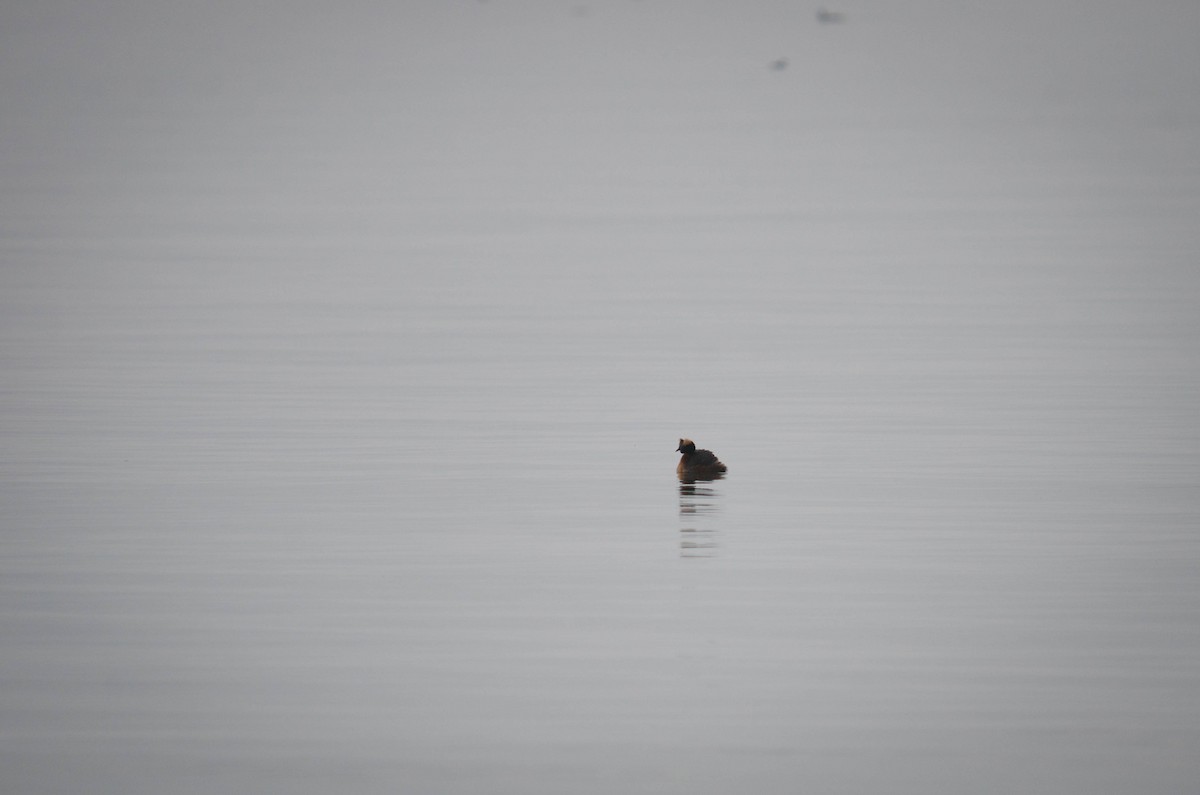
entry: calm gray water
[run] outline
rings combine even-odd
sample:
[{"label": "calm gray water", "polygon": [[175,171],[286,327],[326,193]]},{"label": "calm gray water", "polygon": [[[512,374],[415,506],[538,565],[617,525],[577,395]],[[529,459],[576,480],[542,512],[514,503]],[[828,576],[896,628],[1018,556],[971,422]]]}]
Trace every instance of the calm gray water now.
[{"label": "calm gray water", "polygon": [[[487,2],[320,6],[44,3],[0,8],[0,790],[17,793],[1119,793],[1196,793],[1200,775],[1200,117],[1194,3],[845,4],[840,25],[791,4]],[[686,487],[673,476],[680,435],[719,452],[730,476]]]}]

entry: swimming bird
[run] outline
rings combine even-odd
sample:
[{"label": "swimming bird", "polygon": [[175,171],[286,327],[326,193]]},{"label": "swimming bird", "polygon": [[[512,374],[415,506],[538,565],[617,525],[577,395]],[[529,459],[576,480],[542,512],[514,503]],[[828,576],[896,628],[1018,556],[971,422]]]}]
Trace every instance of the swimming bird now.
[{"label": "swimming bird", "polygon": [[723,477],[723,473],[727,472],[727,467],[711,451],[703,449],[697,450],[694,442],[690,439],[680,438],[678,450],[682,455],[677,467],[677,475],[684,480],[711,480]]}]

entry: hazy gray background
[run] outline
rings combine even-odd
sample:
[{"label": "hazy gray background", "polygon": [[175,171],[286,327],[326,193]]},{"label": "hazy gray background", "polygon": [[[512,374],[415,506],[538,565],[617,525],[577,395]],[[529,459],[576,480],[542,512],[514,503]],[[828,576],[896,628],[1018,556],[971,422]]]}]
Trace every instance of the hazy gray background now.
[{"label": "hazy gray background", "polygon": [[[842,24],[819,24],[814,4],[783,2],[165,3],[15,2],[0,10],[0,790],[13,793],[406,792],[1180,793],[1196,790],[1200,740],[1200,6],[1193,2],[848,2]],[[728,479],[687,489],[674,480],[675,444],[685,434],[729,463]]]}]

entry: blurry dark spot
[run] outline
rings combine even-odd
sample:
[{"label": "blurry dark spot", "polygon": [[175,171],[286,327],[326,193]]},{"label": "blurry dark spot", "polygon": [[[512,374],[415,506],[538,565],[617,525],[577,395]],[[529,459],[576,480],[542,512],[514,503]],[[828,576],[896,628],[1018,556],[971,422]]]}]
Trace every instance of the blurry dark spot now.
[{"label": "blurry dark spot", "polygon": [[817,20],[822,24],[839,24],[844,22],[845,18],[843,13],[839,12],[830,11],[824,8],[820,8],[817,13]]}]

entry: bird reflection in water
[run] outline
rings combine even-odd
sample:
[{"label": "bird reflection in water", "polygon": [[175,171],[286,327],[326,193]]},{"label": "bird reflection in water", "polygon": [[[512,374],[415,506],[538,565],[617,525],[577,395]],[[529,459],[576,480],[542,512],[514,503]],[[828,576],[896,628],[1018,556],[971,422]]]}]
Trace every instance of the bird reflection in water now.
[{"label": "bird reflection in water", "polygon": [[716,517],[719,512],[719,492],[712,482],[681,478],[679,489],[680,509],[680,543],[681,557],[712,557],[717,547],[717,530],[715,524]]},{"label": "bird reflection in water", "polygon": [[712,451],[698,448],[691,439],[681,438],[677,450],[681,455],[676,470],[680,483],[681,551],[682,557],[711,557],[717,545],[712,519],[717,510],[718,490],[713,486],[707,485],[724,477],[727,468]]}]

